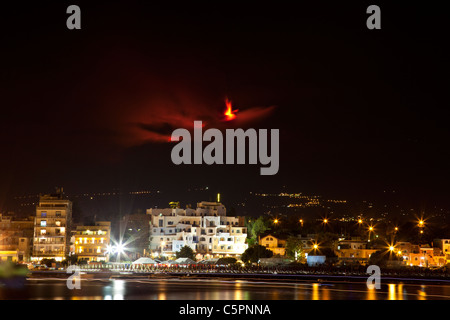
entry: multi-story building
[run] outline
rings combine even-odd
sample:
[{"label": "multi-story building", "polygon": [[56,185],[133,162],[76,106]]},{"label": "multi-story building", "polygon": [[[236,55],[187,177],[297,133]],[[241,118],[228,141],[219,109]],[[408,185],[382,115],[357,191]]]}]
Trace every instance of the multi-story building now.
[{"label": "multi-story building", "polygon": [[441,249],[446,258],[446,264],[449,264],[450,262],[450,239],[437,239],[436,241],[435,239],[435,244]]},{"label": "multi-story building", "polygon": [[309,252],[314,249],[314,244],[318,243],[317,242],[317,234],[307,234],[306,236],[300,235],[299,234],[298,238],[301,242],[303,251],[308,252]]},{"label": "multi-story building", "polygon": [[248,246],[246,242],[247,231],[242,218],[226,216],[226,210],[223,204],[216,202],[199,202],[195,210],[191,208],[182,209],[178,208],[156,209],[148,209],[146,213],[150,215],[150,249],[153,253],[157,252],[160,254],[172,256],[184,246],[189,246],[197,253],[199,258],[208,257],[238,256],[244,252]]},{"label": "multi-story building", "polygon": [[437,247],[433,247],[433,252],[432,250],[431,255],[429,261],[429,266],[434,267],[440,267],[444,266],[448,263],[446,255],[443,253],[441,249]]},{"label": "multi-story building", "polygon": [[107,221],[94,222],[94,225],[85,226],[77,226],[75,230],[72,233],[72,243],[74,244],[74,248],[73,252],[78,256],[78,260],[82,260],[96,262],[103,261],[107,262],[109,253],[107,251],[108,247],[110,244],[111,222]]},{"label": "multi-story building", "polygon": [[358,238],[354,240],[340,240],[337,245],[337,250],[335,250],[338,260],[344,263],[355,263],[357,262],[363,264],[367,264],[368,261],[371,255],[378,250],[374,249],[368,249],[366,241],[359,240]]},{"label": "multi-story building", "polygon": [[405,264],[410,266],[431,267],[443,267],[446,263],[446,258],[441,249],[437,247],[431,247],[428,245],[421,246],[417,245],[412,245],[412,249]]},{"label": "multi-story building", "polygon": [[6,215],[0,214],[0,262],[4,261],[19,262],[29,262],[31,254],[31,246],[33,234],[34,221],[33,217],[31,217],[20,219],[15,218],[14,215]]},{"label": "multi-story building", "polygon": [[286,254],[286,239],[283,239],[279,237],[276,237],[270,234],[267,235],[259,239],[259,243],[260,245],[265,247],[269,250],[273,252],[274,255],[278,255],[283,256]]},{"label": "multi-story building", "polygon": [[123,236],[123,241],[121,242],[127,243],[127,254],[130,259],[134,261],[148,254],[149,245],[150,227],[150,216],[146,214],[132,214],[124,216],[120,223],[120,231]]},{"label": "multi-story building", "polygon": [[441,248],[437,247],[431,247],[428,245],[422,245],[422,246],[408,242],[396,242],[394,252],[400,256],[404,265],[409,266],[432,267],[440,267],[446,265],[446,258]]},{"label": "multi-story building", "polygon": [[36,208],[36,214],[34,228],[34,236],[32,260],[39,261],[44,258],[53,259],[57,261],[62,261],[69,254],[70,244],[70,233],[72,221],[72,202],[64,197],[61,189],[58,193],[40,196],[39,203]]}]

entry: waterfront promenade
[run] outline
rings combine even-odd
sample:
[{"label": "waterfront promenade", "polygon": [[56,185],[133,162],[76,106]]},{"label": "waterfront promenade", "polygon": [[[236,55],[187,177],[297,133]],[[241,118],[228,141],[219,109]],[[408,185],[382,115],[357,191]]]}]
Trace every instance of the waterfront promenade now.
[{"label": "waterfront promenade", "polygon": [[[195,278],[200,279],[208,278],[231,279],[259,280],[276,281],[286,280],[298,282],[308,281],[343,282],[366,282],[370,274],[366,272],[367,268],[363,266],[357,267],[340,268],[328,267],[299,267],[295,268],[277,267],[239,267],[235,268],[229,267],[201,266],[185,266],[169,267],[159,266],[132,268],[126,265],[110,268],[88,268],[85,266],[76,267],[82,278],[100,278],[133,279]],[[450,284],[450,270],[443,268],[434,270],[422,268],[407,268],[385,269],[381,268],[381,276],[384,281],[410,283],[446,283]],[[29,278],[67,278],[69,273],[65,270],[50,270],[42,271],[38,270],[29,272]]]}]

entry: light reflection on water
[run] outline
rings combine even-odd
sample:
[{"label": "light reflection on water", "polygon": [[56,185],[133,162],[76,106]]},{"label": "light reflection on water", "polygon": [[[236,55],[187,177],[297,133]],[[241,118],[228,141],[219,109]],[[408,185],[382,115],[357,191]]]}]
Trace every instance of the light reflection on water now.
[{"label": "light reflection on water", "polygon": [[312,300],[319,300],[319,285],[318,283],[314,283],[312,286],[313,290],[312,291]]},{"label": "light reflection on water", "polygon": [[166,294],[165,292],[160,292],[158,295],[157,300],[165,300],[167,299]]},{"label": "light reflection on water", "polygon": [[389,300],[396,300],[396,295],[395,288],[396,290],[395,286],[397,285],[393,284],[388,284],[389,292]]},{"label": "light reflection on water", "polygon": [[[102,297],[104,296],[74,296],[70,298],[72,299],[70,300],[110,300],[112,299],[107,299],[108,296]],[[62,297],[58,297],[53,300],[63,300],[63,298]]]},{"label": "light reflection on water", "polygon": [[421,289],[419,291],[418,289],[419,300],[427,300],[426,296],[425,287],[424,285],[421,285]]},{"label": "light reflection on water", "polygon": [[450,285],[428,285],[397,283],[382,283],[381,289],[368,289],[364,283],[343,282],[339,283],[278,282],[260,281],[191,279],[187,280],[170,279],[140,280],[99,280],[82,280],[81,290],[69,290],[63,280],[34,279],[28,281],[24,289],[20,290],[9,290],[5,288],[0,288],[0,299],[61,299],[84,300],[121,300],[125,299],[136,300],[271,300],[407,300],[450,299]]},{"label": "light reflection on water", "polygon": [[113,283],[113,300],[122,300],[124,299],[125,289],[125,280],[114,280]]},{"label": "light reflection on water", "polygon": [[368,288],[367,291],[366,300],[376,300],[377,298],[376,293],[376,289],[374,288]]}]

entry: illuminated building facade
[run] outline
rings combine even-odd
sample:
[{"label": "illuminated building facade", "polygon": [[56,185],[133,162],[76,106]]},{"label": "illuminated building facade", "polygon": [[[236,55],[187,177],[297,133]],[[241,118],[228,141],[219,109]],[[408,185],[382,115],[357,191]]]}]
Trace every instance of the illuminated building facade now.
[{"label": "illuminated building facade", "polygon": [[74,244],[72,252],[78,256],[78,260],[82,260],[96,262],[103,261],[108,262],[108,256],[107,249],[110,244],[111,222],[107,221],[98,221],[94,225],[84,226],[77,226],[73,232],[72,241]]},{"label": "illuminated building facade", "polygon": [[226,216],[226,210],[224,205],[218,202],[199,202],[195,210],[191,208],[182,209],[178,208],[160,209],[148,209],[146,214],[150,215],[150,251],[154,253],[165,255],[172,256],[184,246],[189,246],[197,253],[199,257],[212,257],[239,256],[246,250],[248,246],[246,242],[247,231],[242,218]]},{"label": "illuminated building facade", "polygon": [[435,241],[437,246],[441,249],[442,253],[445,257],[446,261],[446,265],[450,263],[450,239],[438,239],[436,240]]},{"label": "illuminated building facade", "polygon": [[269,250],[273,252],[274,255],[279,255],[284,256],[286,252],[286,240],[284,239],[278,238],[270,234],[268,235],[263,237],[259,239],[259,244],[265,247]]},{"label": "illuminated building facade", "polygon": [[72,220],[72,201],[63,198],[62,189],[57,194],[53,194],[40,196],[39,204],[36,208],[36,214],[34,228],[34,235],[32,260],[38,261],[44,258],[53,259],[57,261],[62,261],[69,254],[70,244],[70,232]]},{"label": "illuminated building facade", "polygon": [[337,256],[339,261],[343,263],[354,263],[367,264],[369,259],[371,255],[377,251],[376,249],[368,249],[366,241],[356,240],[340,240],[337,245],[337,249],[335,252]]},{"label": "illuminated building facade", "polygon": [[33,235],[34,221],[33,217],[22,219],[17,219],[12,215],[6,215],[0,214],[0,262],[8,261],[13,262],[27,262],[30,260],[31,252],[31,246]]}]

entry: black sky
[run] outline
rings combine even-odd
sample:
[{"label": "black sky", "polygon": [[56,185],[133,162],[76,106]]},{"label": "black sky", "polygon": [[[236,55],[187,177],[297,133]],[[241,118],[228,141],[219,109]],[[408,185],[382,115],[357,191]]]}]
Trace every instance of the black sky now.
[{"label": "black sky", "polygon": [[[72,2],[41,1],[37,3],[4,6],[1,24],[2,51],[0,137],[0,207],[15,195],[52,191],[58,184],[75,193],[123,188],[128,190],[162,188],[177,195],[189,186],[209,185],[215,190],[237,194],[246,190],[276,190],[287,185],[291,191],[327,194],[336,198],[371,198],[387,189],[399,190],[407,200],[449,204],[449,127],[447,117],[448,65],[448,13],[436,4],[387,3],[379,2],[382,12],[382,30],[367,30],[366,25],[368,2],[352,2],[306,4],[246,2],[211,2],[156,4],[152,2],[77,2],[82,11],[82,30],[66,29],[66,9]],[[144,142],[129,123],[154,121],[156,113],[189,118],[195,113],[221,114],[225,97],[229,97],[240,112],[251,108],[277,106],[270,116],[256,120],[254,127],[280,129],[280,171],[275,177],[259,176],[259,166],[174,166],[170,159],[171,143]]]}]

